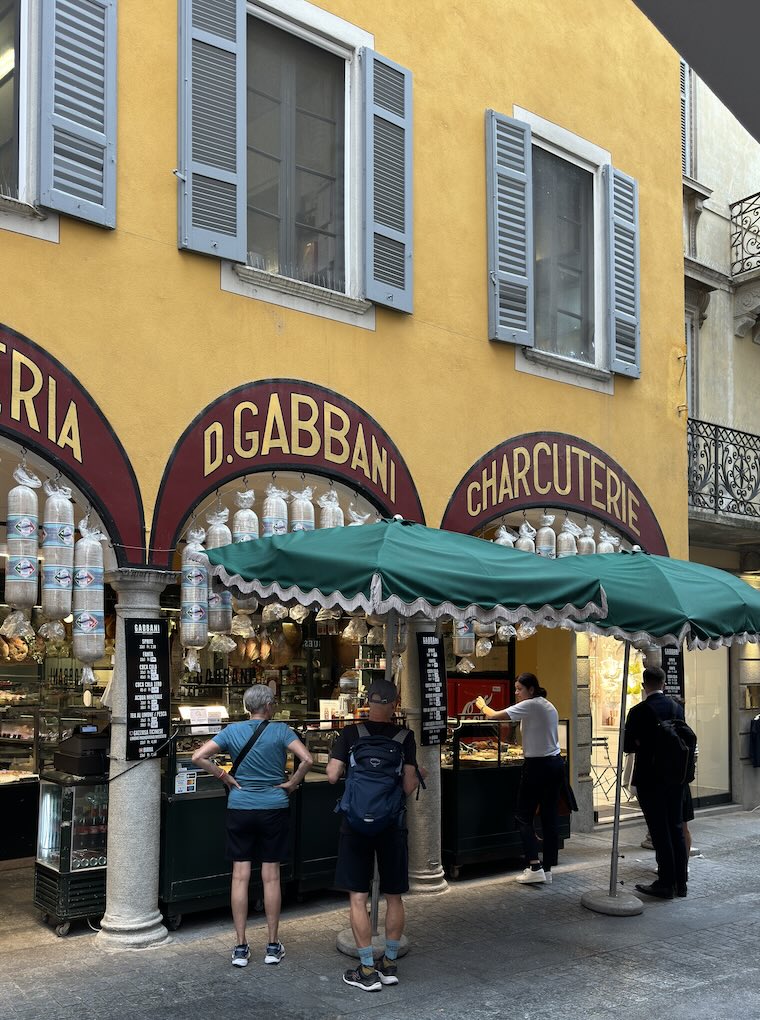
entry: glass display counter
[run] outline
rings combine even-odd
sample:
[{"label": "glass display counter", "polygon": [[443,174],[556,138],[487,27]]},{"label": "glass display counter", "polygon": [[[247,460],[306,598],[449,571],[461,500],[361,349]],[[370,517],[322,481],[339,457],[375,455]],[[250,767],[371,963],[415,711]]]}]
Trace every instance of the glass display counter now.
[{"label": "glass display counter", "polygon": [[40,785],[38,838],[35,864],[34,905],[43,912],[45,921],[54,922],[58,936],[66,935],[72,920],[101,917],[105,909],[107,852],[108,798],[107,777],[79,777],[56,771],[48,771],[42,774]]},{"label": "glass display counter", "polygon": [[[455,719],[449,721],[447,742],[441,748],[441,827],[443,864],[450,878],[458,878],[462,866],[496,860],[516,860],[522,857],[522,842],[514,818],[523,757],[519,724],[511,722],[474,721]],[[569,812],[561,808],[559,833],[561,847],[570,834]],[[560,745],[567,760],[569,722],[561,719],[559,725]]]}]

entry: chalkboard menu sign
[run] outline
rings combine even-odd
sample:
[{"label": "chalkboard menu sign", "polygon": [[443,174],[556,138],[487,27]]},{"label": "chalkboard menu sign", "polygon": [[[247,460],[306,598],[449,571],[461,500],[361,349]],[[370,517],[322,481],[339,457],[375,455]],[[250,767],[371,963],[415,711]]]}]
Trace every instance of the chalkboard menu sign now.
[{"label": "chalkboard menu sign", "polygon": [[664,693],[670,696],[683,699],[685,694],[684,675],[684,665],[682,647],[667,646],[662,648],[662,667],[665,673]]},{"label": "chalkboard menu sign", "polygon": [[439,745],[446,737],[447,692],[444,645],[441,639],[430,633],[417,633],[417,638],[421,692],[421,746]]},{"label": "chalkboard menu sign", "polygon": [[153,756],[159,746],[165,745],[169,737],[170,717],[170,682],[168,624],[164,619],[128,619],[124,621],[125,627],[126,679],[127,685],[127,736],[126,759],[134,761]]}]

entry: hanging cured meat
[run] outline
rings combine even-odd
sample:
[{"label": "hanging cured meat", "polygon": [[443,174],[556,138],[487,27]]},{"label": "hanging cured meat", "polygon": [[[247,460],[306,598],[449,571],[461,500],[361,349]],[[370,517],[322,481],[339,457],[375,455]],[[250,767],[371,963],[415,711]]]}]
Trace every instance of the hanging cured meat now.
[{"label": "hanging cured meat", "polygon": [[72,613],[72,602],[74,551],[74,508],[71,498],[71,490],[49,480],[43,485],[47,496],[43,512],[42,537],[43,562],[42,599],[43,614],[48,621],[60,621]]},{"label": "hanging cured meat", "polygon": [[81,537],[74,546],[74,563],[72,609],[73,654],[83,664],[82,683],[86,686],[94,685],[93,663],[104,656],[105,648],[104,595],[104,564],[102,544],[106,536],[90,526],[88,517],[78,523]]},{"label": "hanging cured meat", "polygon": [[[229,633],[232,625],[233,612],[231,591],[217,578],[212,578],[209,588],[208,597],[208,628],[211,633]],[[207,515],[206,519],[209,526],[206,535],[206,550],[232,544],[232,534],[226,523],[230,512],[225,508],[221,507]]]},{"label": "hanging cured meat", "polygon": [[8,494],[6,525],[8,555],[5,582],[5,602],[14,610],[30,610],[37,603],[38,581],[38,496],[36,491],[41,485],[40,480],[22,464],[17,467],[12,476],[19,484],[10,490]]},{"label": "hanging cured meat", "polygon": [[197,652],[208,643],[208,563],[203,545],[205,529],[199,528],[188,531],[186,544],[182,556],[181,589],[180,643],[187,650],[184,662],[185,668],[191,672],[200,672],[200,664]]},{"label": "hanging cured meat", "polygon": [[237,543],[252,540],[259,538],[259,519],[253,508],[253,504],[255,500],[255,494],[253,490],[244,490],[235,493],[235,502],[239,508],[233,515],[232,532],[232,542]]},{"label": "hanging cured meat", "polygon": [[337,492],[331,488],[317,501],[320,508],[319,523],[320,529],[344,526],[344,515],[339,503]]},{"label": "hanging cured meat", "polygon": [[263,537],[286,534],[288,530],[288,509],[286,501],[287,492],[270,483],[267,487],[263,510]]},{"label": "hanging cured meat", "polygon": [[314,531],[315,523],[315,514],[312,499],[313,492],[312,488],[307,486],[302,491],[291,491],[290,531]]},{"label": "hanging cured meat", "polygon": [[555,515],[544,513],[541,519],[541,525],[536,535],[535,541],[536,553],[545,558],[556,558],[556,535],[551,526],[555,519]]}]

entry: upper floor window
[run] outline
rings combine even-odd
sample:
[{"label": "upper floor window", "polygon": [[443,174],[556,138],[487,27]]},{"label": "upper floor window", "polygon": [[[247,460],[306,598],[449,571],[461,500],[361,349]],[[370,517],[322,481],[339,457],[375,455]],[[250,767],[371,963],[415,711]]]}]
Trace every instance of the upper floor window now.
[{"label": "upper floor window", "polygon": [[0,195],[18,198],[19,100],[19,84],[18,79],[20,40],[20,0],[0,0]]},{"label": "upper floor window", "polygon": [[253,17],[248,19],[247,61],[247,243],[250,266],[338,291],[345,290],[344,190],[345,84],[345,60]]},{"label": "upper floor window", "polygon": [[522,110],[522,120],[487,111],[487,160],[489,256],[489,337],[532,350],[557,372],[603,376],[612,373],[639,376],[638,191],[636,181],[611,166],[607,152],[551,123]]},{"label": "upper floor window", "polygon": [[180,52],[181,72],[179,170],[179,246],[247,265],[259,288],[280,287],[289,297],[307,292],[309,300],[364,299],[408,312],[412,306],[412,124],[410,72],[372,50],[369,34],[306,0],[180,0]]},{"label": "upper floor window", "polygon": [[17,211],[19,215],[40,216],[40,208],[61,212],[103,226],[115,226],[116,207],[116,0],[0,0],[0,195],[5,213]]},{"label": "upper floor window", "polygon": [[534,144],[533,149],[533,203],[535,262],[535,345],[537,349],[595,365],[594,309],[593,178],[588,171]]}]

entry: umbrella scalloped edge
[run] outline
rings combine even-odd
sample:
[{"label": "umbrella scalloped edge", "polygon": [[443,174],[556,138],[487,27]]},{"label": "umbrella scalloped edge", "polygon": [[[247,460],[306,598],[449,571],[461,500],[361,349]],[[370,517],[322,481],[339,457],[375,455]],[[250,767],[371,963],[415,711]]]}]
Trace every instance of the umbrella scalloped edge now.
[{"label": "umbrella scalloped edge", "polygon": [[705,650],[751,643],[760,643],[760,634],[752,632],[744,632],[708,638],[695,635],[688,624],[683,627],[678,634],[653,635],[646,631],[638,631],[630,632],[618,627],[604,627],[602,623],[589,622],[580,623],[571,622],[570,626],[573,630],[600,636],[610,637],[629,642],[637,647],[656,646],[656,647],[679,646],[685,642],[689,650]]},{"label": "umbrella scalloped edge", "polygon": [[561,610],[547,604],[535,610],[525,606],[512,607],[496,606],[487,610],[475,605],[461,607],[448,602],[432,605],[423,598],[406,604],[397,595],[385,599],[381,598],[381,578],[374,574],[369,599],[363,592],[349,598],[337,591],[326,594],[318,589],[305,591],[296,585],[282,588],[277,582],[263,584],[256,580],[246,581],[238,574],[232,575],[220,564],[213,568],[212,573],[221,579],[225,585],[241,595],[254,595],[263,603],[272,602],[293,603],[312,608],[340,608],[349,613],[361,610],[372,615],[382,615],[392,610],[404,617],[422,616],[429,619],[448,617],[458,620],[475,620],[481,623],[490,623],[503,620],[511,624],[526,622],[553,628],[564,626],[568,629],[586,629],[589,617],[602,617],[608,614],[606,596],[602,590],[601,604],[590,600],[583,608],[567,603]]}]

